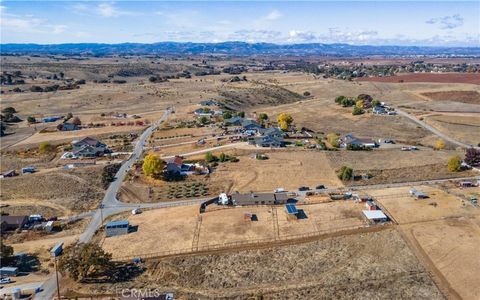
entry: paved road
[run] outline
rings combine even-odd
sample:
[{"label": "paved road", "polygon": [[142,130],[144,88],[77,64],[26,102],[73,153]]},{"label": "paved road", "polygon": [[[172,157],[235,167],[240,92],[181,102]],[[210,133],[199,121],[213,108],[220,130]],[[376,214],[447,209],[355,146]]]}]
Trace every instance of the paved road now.
[{"label": "paved road", "polygon": [[[144,131],[137,141],[131,156],[123,163],[116,175],[116,180],[110,184],[101,203],[101,207],[105,207],[102,209],[97,209],[93,214],[91,221],[79,239],[79,243],[84,243],[90,241],[96,231],[102,224],[102,220],[111,215],[132,209],[131,205],[122,203],[117,200],[116,196],[126,175],[128,170],[132,167],[133,163],[139,159],[142,154],[145,143],[155,129],[169,116],[171,109],[167,109],[159,120]],[[56,292],[56,284],[55,275],[46,280],[41,287],[43,291],[35,296],[34,299],[52,299]]]},{"label": "paved road", "polygon": [[466,144],[452,138],[441,132],[432,126],[418,119],[414,116],[396,108],[397,113],[405,117],[421,126],[427,130],[438,136],[444,140],[460,147],[467,148],[473,147],[475,146]]}]

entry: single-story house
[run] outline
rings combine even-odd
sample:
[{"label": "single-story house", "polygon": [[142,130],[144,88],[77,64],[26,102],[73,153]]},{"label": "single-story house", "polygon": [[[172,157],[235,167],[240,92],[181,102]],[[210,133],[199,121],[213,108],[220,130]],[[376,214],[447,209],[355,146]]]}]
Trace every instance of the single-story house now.
[{"label": "single-story house", "polygon": [[30,217],[26,216],[0,216],[0,224],[1,232],[10,231],[15,230],[19,228],[23,228],[24,225],[28,223]]},{"label": "single-story house", "polygon": [[236,116],[225,120],[224,121],[224,125],[229,126],[241,126],[244,119],[242,117]]},{"label": "single-story house", "polygon": [[120,235],[128,234],[129,228],[129,221],[125,220],[121,220],[123,221],[114,221],[110,222],[105,225],[105,236],[108,237]]},{"label": "single-story house", "polygon": [[356,137],[352,134],[348,134],[346,135],[340,139],[340,146],[343,147],[351,146],[356,147],[368,147],[373,148],[378,147],[378,145],[374,140],[366,138],[358,138]]},{"label": "single-story house", "polygon": [[387,114],[387,109],[386,111],[385,107],[381,106],[375,106],[372,111],[375,114]]},{"label": "single-story house", "polygon": [[278,193],[253,193],[243,194],[238,193],[232,194],[231,198],[234,205],[272,205],[285,204],[289,198],[286,192]]},{"label": "single-story house", "polygon": [[260,124],[253,120],[249,119],[244,119],[241,124],[244,130],[253,131],[258,131],[263,128]]},{"label": "single-story house", "polygon": [[256,145],[258,147],[272,147],[276,148],[285,146],[285,142],[283,138],[282,137],[270,136],[262,136],[258,137],[255,137],[249,140],[249,143],[252,144]]},{"label": "single-story house", "polygon": [[200,105],[203,106],[216,106],[219,104],[214,100],[208,99],[210,100],[205,100],[200,102]]},{"label": "single-story house", "polygon": [[198,116],[206,116],[211,117],[214,113],[215,112],[209,109],[201,108],[195,109],[193,113]]},{"label": "single-story house", "polygon": [[203,165],[199,163],[191,164],[187,164],[183,163],[183,158],[179,156],[175,156],[175,157],[167,159],[166,160],[167,164],[166,165],[166,171],[172,173],[178,173],[182,175],[203,174],[209,174],[210,171],[207,166]]},{"label": "single-story house", "polygon": [[81,157],[94,157],[101,156],[105,154],[107,150],[107,145],[93,138],[86,137],[77,141],[73,141],[72,144],[73,148],[72,152],[74,156]]}]

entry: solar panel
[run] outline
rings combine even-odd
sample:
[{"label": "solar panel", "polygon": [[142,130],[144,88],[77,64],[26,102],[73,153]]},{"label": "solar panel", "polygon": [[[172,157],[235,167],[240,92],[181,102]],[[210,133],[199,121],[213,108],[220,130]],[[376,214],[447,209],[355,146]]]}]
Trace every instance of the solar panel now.
[{"label": "solar panel", "polygon": [[288,215],[289,214],[297,214],[298,212],[298,211],[295,205],[293,204],[288,204],[285,206],[287,210]]}]

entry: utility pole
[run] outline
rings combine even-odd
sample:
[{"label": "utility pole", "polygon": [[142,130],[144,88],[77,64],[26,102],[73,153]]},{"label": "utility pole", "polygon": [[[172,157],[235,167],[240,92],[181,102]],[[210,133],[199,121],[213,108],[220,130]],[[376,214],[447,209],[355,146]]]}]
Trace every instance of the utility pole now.
[{"label": "utility pole", "polygon": [[57,292],[57,296],[59,300],[61,299],[60,292],[59,280],[58,276],[57,259],[57,255],[55,255],[54,260],[55,264],[56,280]]},{"label": "utility pole", "polygon": [[101,225],[103,225],[103,212],[104,204],[100,204],[100,205],[99,209],[100,207],[101,221]]}]

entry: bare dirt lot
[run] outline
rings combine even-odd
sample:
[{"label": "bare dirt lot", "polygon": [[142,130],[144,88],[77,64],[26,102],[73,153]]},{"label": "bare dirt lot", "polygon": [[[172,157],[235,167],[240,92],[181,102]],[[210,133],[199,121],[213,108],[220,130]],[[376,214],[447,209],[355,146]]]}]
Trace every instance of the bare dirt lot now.
[{"label": "bare dirt lot", "polygon": [[279,150],[265,153],[270,158],[263,161],[252,158],[253,153],[245,155],[238,156],[241,162],[237,163],[221,164],[211,175],[211,181],[223,185],[225,190],[245,192],[254,191],[272,191],[278,187],[282,187],[288,190],[295,190],[299,187],[305,185],[313,187],[319,184],[323,184],[331,188],[343,186],[330,166],[324,152],[286,150]]},{"label": "bare dirt lot", "polygon": [[[399,224],[403,224],[436,220],[442,218],[465,216],[478,213],[477,209],[469,205],[464,205],[462,199],[457,197],[437,188],[430,186],[418,186],[414,187],[406,187],[392,188],[380,190],[369,190],[368,193],[381,203]],[[417,199],[409,195],[409,190],[414,188],[425,193],[430,197],[426,199]]]},{"label": "bare dirt lot", "polygon": [[399,82],[424,82],[447,83],[461,83],[480,84],[480,74],[456,73],[441,74],[425,73],[416,73],[414,74],[401,74],[396,76],[378,77],[366,77],[358,78],[357,81],[363,81],[386,82],[390,83]]},{"label": "bare dirt lot", "polygon": [[448,281],[452,289],[463,299],[470,299],[472,300],[480,298],[480,280],[478,275],[480,268],[480,261],[478,258],[478,250],[480,246],[480,237],[479,216],[475,224],[475,219],[461,218],[449,219],[404,226],[407,237],[413,240],[428,256],[434,265]]},{"label": "bare dirt lot", "polygon": [[[103,196],[104,191],[101,185],[101,174],[103,166],[94,166],[75,169],[70,171],[60,170],[53,172],[30,174],[9,178],[2,179],[0,199],[9,203],[13,206],[17,200],[19,205],[30,205],[35,207],[44,205],[48,207],[56,209],[63,208],[63,211],[58,211],[58,213],[70,214],[84,211],[96,206]],[[37,213],[35,210],[31,213]]]},{"label": "bare dirt lot", "polygon": [[[267,299],[296,298],[310,298],[314,295],[322,295],[322,298],[349,299],[385,298],[394,299],[402,298],[419,299],[440,299],[444,298],[428,274],[415,257],[397,232],[391,228],[378,232],[336,237],[308,243],[266,249],[229,252],[222,254],[170,258],[147,262],[147,271],[131,283],[117,284],[123,287],[131,286],[154,287],[175,292],[176,297],[203,299],[213,298],[240,299],[251,297]],[[112,289],[114,287],[96,286],[89,285],[92,290]]]}]

